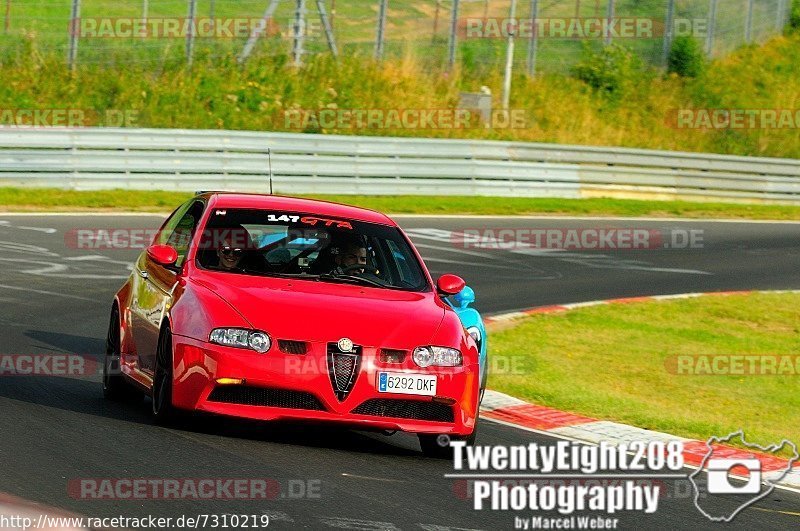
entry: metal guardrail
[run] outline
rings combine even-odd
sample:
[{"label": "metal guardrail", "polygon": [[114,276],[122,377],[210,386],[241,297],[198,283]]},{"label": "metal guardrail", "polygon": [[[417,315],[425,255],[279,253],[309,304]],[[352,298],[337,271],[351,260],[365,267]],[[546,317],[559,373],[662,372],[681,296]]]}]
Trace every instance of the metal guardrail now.
[{"label": "metal guardrail", "polygon": [[0,186],[49,187],[82,190],[116,189],[193,191],[198,189],[268,191],[268,148],[272,148],[275,192],[291,194],[325,193],[386,195],[395,194],[424,194],[576,198],[587,197],[610,197],[800,203],[800,161],[791,159],[755,158],[674,152],[511,142],[185,130],[147,129],[14,129],[0,129]]}]

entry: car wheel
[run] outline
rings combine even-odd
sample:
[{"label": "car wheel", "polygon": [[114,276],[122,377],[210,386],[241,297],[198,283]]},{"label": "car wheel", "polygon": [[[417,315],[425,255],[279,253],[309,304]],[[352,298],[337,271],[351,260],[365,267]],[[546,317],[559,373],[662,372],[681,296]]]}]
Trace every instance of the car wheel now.
[{"label": "car wheel", "polygon": [[468,446],[473,446],[475,443],[478,429],[477,422],[475,428],[470,436],[454,436],[443,434],[419,434],[418,437],[423,454],[427,457],[442,459],[448,459],[452,458],[453,453],[450,445],[450,441],[457,440],[464,440]]},{"label": "car wheel", "polygon": [[120,371],[121,348],[120,343],[120,317],[118,308],[114,304],[111,314],[107,336],[103,368],[103,394],[106,399],[119,401],[126,400],[141,400],[144,394],[126,382]]},{"label": "car wheel", "polygon": [[158,424],[165,425],[174,422],[177,416],[177,412],[172,403],[173,378],[172,363],[172,336],[169,327],[165,327],[159,338],[157,351],[152,393],[152,409],[154,421]]}]

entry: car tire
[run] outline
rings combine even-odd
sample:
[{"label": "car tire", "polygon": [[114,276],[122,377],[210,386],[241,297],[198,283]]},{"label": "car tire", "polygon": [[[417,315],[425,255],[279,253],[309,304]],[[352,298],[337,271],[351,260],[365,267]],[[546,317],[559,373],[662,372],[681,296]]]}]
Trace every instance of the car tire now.
[{"label": "car tire", "polygon": [[449,445],[450,441],[457,440],[464,440],[468,446],[473,446],[476,440],[478,428],[476,420],[476,426],[472,433],[467,436],[454,436],[443,434],[418,434],[420,444],[423,454],[427,457],[441,459],[450,459],[453,455],[452,449]]},{"label": "car tire", "polygon": [[173,381],[172,360],[173,362],[172,336],[170,328],[166,326],[162,331],[159,338],[156,356],[156,364],[154,373],[152,393],[152,414],[155,423],[159,425],[171,425],[177,420],[178,412],[172,403]]},{"label": "car tire", "polygon": [[120,316],[118,308],[115,303],[112,309],[107,336],[105,353],[103,359],[103,394],[106,399],[117,401],[134,401],[143,399],[144,394],[130,384],[126,382],[120,371],[121,346],[120,341]]}]

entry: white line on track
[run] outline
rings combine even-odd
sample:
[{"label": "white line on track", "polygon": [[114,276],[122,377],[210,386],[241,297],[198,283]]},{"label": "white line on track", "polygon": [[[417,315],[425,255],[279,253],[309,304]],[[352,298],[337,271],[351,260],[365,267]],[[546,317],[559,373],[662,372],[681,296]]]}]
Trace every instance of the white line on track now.
[{"label": "white line on track", "polygon": [[92,302],[96,302],[96,299],[89,298],[72,295],[61,293],[22,287],[0,284],[0,289],[14,290],[40,294],[56,296],[61,297]]}]

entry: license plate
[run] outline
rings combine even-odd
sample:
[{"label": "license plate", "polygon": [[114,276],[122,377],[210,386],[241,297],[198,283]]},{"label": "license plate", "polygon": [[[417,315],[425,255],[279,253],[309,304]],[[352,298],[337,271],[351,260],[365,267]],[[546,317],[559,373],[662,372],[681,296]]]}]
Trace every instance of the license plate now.
[{"label": "license plate", "polygon": [[393,373],[381,372],[378,376],[378,391],[382,393],[388,393],[429,396],[435,396],[437,384],[437,376],[420,375],[403,373]]}]

